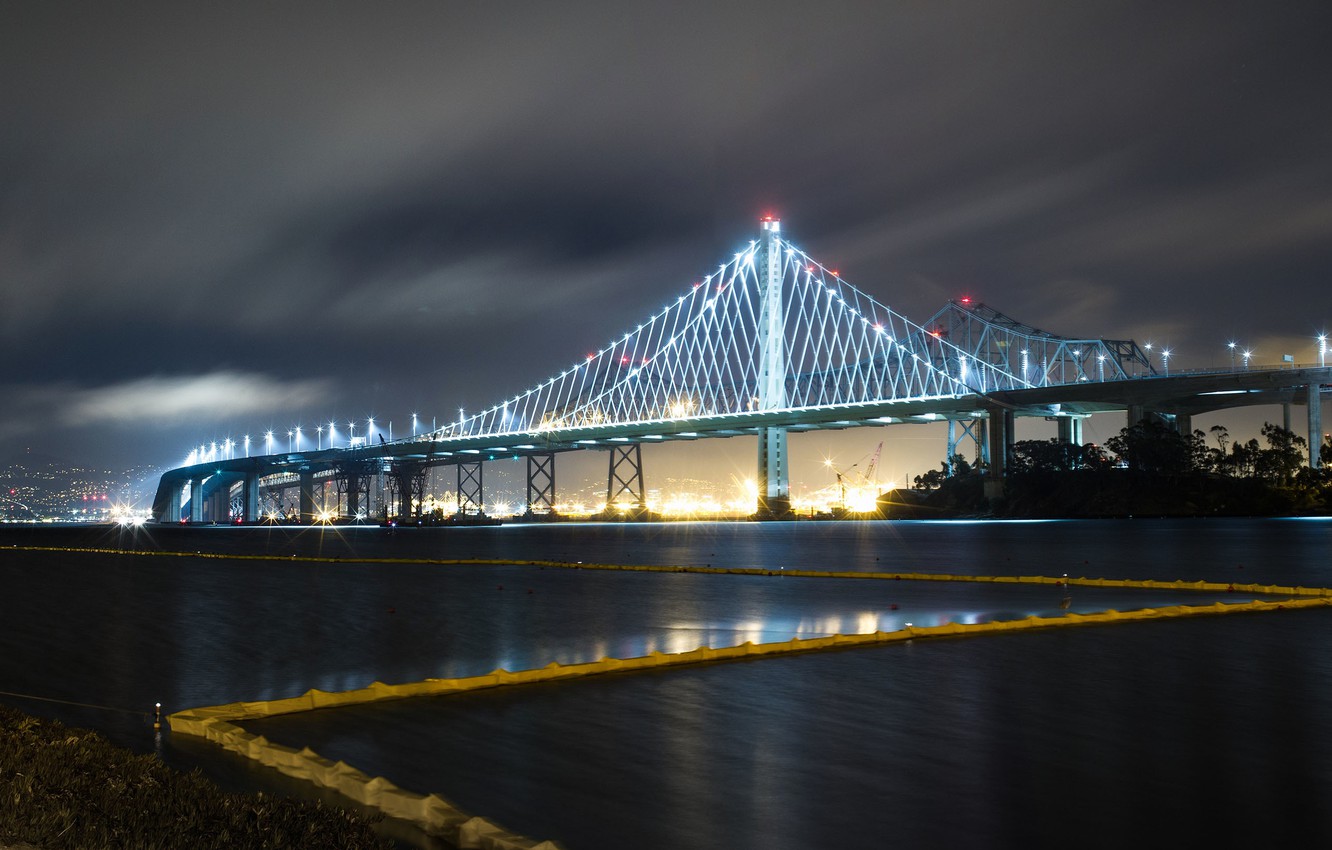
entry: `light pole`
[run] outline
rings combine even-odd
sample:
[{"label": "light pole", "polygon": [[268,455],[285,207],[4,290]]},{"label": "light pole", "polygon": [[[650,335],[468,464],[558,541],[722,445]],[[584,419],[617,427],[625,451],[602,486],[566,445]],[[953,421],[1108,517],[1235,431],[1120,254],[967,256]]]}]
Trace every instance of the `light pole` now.
[{"label": "light pole", "polygon": [[1171,354],[1170,349],[1166,348],[1161,351],[1165,376],[1169,377],[1169,359]]},{"label": "light pole", "polygon": [[291,453],[292,451],[292,441],[294,432],[292,430],[288,430],[287,435],[289,439],[289,445],[288,452]]},{"label": "light pole", "polygon": [[349,429],[349,447],[353,445],[355,440],[354,433],[354,421],[349,421],[348,425]]},{"label": "light pole", "polygon": [[1321,334],[1317,337],[1319,344],[1319,349],[1320,367],[1325,367],[1326,365],[1327,345],[1328,339],[1326,334]]},{"label": "light pole", "polygon": [[265,435],[266,445],[266,453],[272,454],[272,446],[274,438],[273,430],[268,430]]},{"label": "light pole", "polygon": [[366,444],[369,445],[373,442],[374,422],[373,417],[369,417],[367,421],[366,440]]},{"label": "light pole", "polygon": [[330,439],[330,449],[334,447],[334,441],[336,436],[335,423],[334,421],[330,421],[328,428],[328,431]]},{"label": "light pole", "polygon": [[301,429],[299,425],[294,429],[295,439],[295,448],[298,452],[300,450],[301,434]]},{"label": "light pole", "polygon": [[1237,343],[1234,341],[1229,341],[1227,345],[1230,352],[1231,366],[1232,371],[1235,371],[1236,365],[1236,347]]},{"label": "light pole", "polygon": [[316,427],[317,435],[317,450],[322,450],[322,440],[323,426],[321,425]]},{"label": "light pole", "polygon": [[415,412],[410,416],[412,416],[412,435],[414,439],[417,434],[418,416]]},{"label": "light pole", "polygon": [[1097,359],[1098,363],[1099,379],[1102,383],[1104,380],[1104,370],[1105,354],[1098,354]]},{"label": "light pole", "polygon": [[1246,349],[1242,353],[1243,362],[1245,371],[1249,370],[1250,359],[1253,353],[1251,350]]},{"label": "light pole", "polygon": [[249,458],[250,454],[250,446],[251,438],[247,433],[244,438],[244,443],[245,457]]}]

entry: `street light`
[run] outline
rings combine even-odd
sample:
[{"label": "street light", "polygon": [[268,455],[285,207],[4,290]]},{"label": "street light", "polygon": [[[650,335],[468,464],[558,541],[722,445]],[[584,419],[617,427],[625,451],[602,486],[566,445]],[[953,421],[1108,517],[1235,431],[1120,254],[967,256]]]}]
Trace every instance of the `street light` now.
[{"label": "street light", "polygon": [[349,429],[349,447],[354,444],[354,421],[349,421],[348,425]]},{"label": "street light", "polygon": [[1165,376],[1169,376],[1169,360],[1171,352],[1167,347],[1161,351]]},{"label": "street light", "polygon": [[1245,371],[1249,370],[1250,359],[1253,353],[1251,350],[1246,349],[1242,352],[1242,356],[1244,364]]},{"label": "street light", "polygon": [[413,439],[417,434],[418,415],[414,413],[411,415],[412,421],[412,433]]},{"label": "street light", "polygon": [[274,438],[273,430],[268,430],[265,435],[266,443],[266,451],[268,454],[272,454],[272,446]]},{"label": "street light", "polygon": [[1237,343],[1235,341],[1231,341],[1226,344],[1230,351],[1231,367],[1232,371],[1235,371],[1236,365],[1236,347]]},{"label": "street light", "polygon": [[1106,358],[1104,354],[1098,354],[1097,359],[1098,363],[1099,379],[1102,383],[1104,380],[1104,363]]},{"label": "street light", "polygon": [[1326,365],[1327,346],[1328,338],[1326,334],[1320,334],[1317,338],[1319,346],[1320,367],[1325,367]]},{"label": "street light", "polygon": [[316,427],[317,435],[317,450],[322,450],[322,440],[323,426],[321,425]]},{"label": "street light", "polygon": [[301,429],[299,425],[294,429],[295,437],[295,447],[298,452],[300,450],[301,434]]},{"label": "street light", "polygon": [[292,451],[292,441],[294,432],[292,430],[288,430],[287,435],[289,439],[289,448],[288,450],[290,454]]},{"label": "street light", "polygon": [[251,438],[247,433],[244,438],[244,442],[245,456],[248,458],[250,455],[250,446]]}]

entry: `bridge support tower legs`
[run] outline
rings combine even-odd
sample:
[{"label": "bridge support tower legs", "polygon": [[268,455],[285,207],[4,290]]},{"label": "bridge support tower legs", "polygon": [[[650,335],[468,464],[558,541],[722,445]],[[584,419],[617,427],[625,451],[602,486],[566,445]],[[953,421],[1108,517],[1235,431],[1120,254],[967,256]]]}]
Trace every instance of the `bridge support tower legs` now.
[{"label": "bridge support tower legs", "polygon": [[646,509],[641,453],[641,444],[611,447],[610,453],[606,505],[606,512],[610,512],[616,502],[622,495],[627,494],[632,498],[634,509],[640,513]]},{"label": "bridge support tower legs", "polygon": [[528,455],[526,459],[527,473],[527,489],[526,514],[530,516],[537,514],[554,515],[556,498],[555,479],[555,452],[536,455]]},{"label": "bridge support tower legs", "polygon": [[469,514],[484,515],[483,488],[483,461],[460,461],[457,466],[457,516],[464,516]]},{"label": "bridge support tower legs", "polygon": [[422,463],[395,463],[391,471],[390,480],[392,509],[389,513],[390,517],[402,522],[409,522],[420,517],[420,507],[424,501],[427,466]]}]

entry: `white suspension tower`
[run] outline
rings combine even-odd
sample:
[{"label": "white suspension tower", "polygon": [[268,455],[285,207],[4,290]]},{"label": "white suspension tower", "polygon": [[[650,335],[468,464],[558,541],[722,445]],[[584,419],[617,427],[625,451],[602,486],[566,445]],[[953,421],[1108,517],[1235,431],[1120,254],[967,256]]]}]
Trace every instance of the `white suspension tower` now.
[{"label": "white suspension tower", "polygon": [[[757,410],[764,411],[780,409],[786,406],[785,383],[786,379],[785,314],[782,293],[782,254],[779,220],[769,216],[762,219],[762,237],[756,259],[759,295],[758,335],[759,355]],[[784,427],[761,426],[759,430],[757,487],[758,491],[757,515],[761,518],[781,518],[790,514],[790,503],[787,432]]]}]

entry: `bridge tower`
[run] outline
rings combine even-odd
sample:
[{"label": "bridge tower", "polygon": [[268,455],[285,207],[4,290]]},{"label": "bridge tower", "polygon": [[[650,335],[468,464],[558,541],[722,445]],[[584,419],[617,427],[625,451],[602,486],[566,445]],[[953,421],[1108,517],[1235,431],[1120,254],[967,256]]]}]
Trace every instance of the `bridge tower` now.
[{"label": "bridge tower", "polygon": [[[762,220],[762,238],[756,257],[759,296],[758,327],[759,362],[757,380],[757,410],[764,411],[786,407],[786,379],[785,312],[782,294],[782,252],[779,220],[769,216]],[[761,426],[758,433],[757,516],[761,519],[776,519],[791,516],[787,430],[783,427]]]}]

